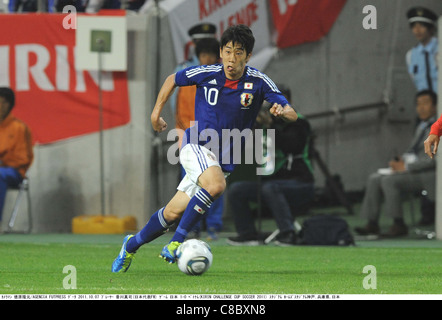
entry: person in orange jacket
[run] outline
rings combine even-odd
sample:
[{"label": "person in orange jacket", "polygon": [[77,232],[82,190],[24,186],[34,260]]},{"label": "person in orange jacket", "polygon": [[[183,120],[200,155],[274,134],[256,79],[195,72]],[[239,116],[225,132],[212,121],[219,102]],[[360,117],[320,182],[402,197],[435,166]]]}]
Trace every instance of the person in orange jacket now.
[{"label": "person in orange jacket", "polygon": [[1,87],[0,90],[0,222],[2,219],[2,213],[7,190],[9,188],[17,187],[21,182],[25,176],[27,171],[33,160],[32,138],[31,133],[28,127],[25,123],[14,116],[11,112],[15,104],[15,95],[12,89],[5,87]]},{"label": "person in orange jacket", "polygon": [[[178,89],[176,108],[176,128],[182,130],[178,130],[178,141],[180,148],[181,148],[184,131],[190,127],[191,121],[195,121],[195,104],[196,86],[185,86]],[[219,54],[220,45],[218,40],[212,37],[205,38],[202,38],[197,41],[195,47],[195,53],[201,66],[208,65],[212,65],[218,63],[220,59]],[[223,195],[213,203],[209,212],[204,219],[208,233],[207,240],[218,240],[218,234],[222,229],[223,225],[222,218],[224,207],[224,200]],[[199,222],[192,231],[189,237],[199,238],[200,236],[202,226]],[[184,177],[186,173],[183,167],[181,165],[180,180]]]}]

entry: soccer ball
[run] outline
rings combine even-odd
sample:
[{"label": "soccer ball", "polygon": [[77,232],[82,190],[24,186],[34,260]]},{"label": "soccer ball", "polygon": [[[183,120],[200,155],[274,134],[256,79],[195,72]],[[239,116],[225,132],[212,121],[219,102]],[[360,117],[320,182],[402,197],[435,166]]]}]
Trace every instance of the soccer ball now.
[{"label": "soccer ball", "polygon": [[178,248],[176,252],[177,262],[178,268],[184,273],[188,275],[201,275],[209,269],[212,263],[213,257],[210,247],[206,242],[196,239],[191,239],[182,243]]}]

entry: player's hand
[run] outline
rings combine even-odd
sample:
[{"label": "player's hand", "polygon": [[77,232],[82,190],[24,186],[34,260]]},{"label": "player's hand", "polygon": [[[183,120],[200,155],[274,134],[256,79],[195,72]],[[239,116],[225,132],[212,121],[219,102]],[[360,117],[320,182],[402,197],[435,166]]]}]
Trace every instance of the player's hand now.
[{"label": "player's hand", "polygon": [[[425,153],[431,158],[433,159],[434,156],[437,152],[439,142],[440,138],[438,135],[431,134],[424,142]],[[433,146],[433,150],[431,150],[432,148]]]},{"label": "player's hand", "polygon": [[156,119],[151,119],[153,129],[157,132],[160,132],[158,133],[165,131],[167,128],[167,124],[163,118],[161,117],[159,117],[159,118],[155,120]]},{"label": "player's hand", "polygon": [[284,115],[284,109],[282,105],[275,103],[274,103],[270,109],[271,110],[269,110],[272,115],[276,117],[283,117]]}]

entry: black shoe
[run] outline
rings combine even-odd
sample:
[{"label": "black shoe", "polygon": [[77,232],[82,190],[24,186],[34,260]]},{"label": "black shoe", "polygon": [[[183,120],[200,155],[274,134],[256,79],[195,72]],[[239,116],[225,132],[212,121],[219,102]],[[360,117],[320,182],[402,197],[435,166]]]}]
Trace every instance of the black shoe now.
[{"label": "black shoe", "polygon": [[383,237],[390,238],[394,238],[398,237],[407,236],[408,234],[408,228],[405,224],[401,223],[403,224],[394,223],[385,234],[382,234]]},{"label": "black shoe", "polygon": [[431,226],[435,224],[435,219],[434,217],[430,218],[432,217],[422,217],[422,219],[418,222],[418,226],[421,227],[427,226]]},{"label": "black shoe", "polygon": [[369,223],[363,227],[355,227],[354,229],[358,235],[364,235],[362,236],[371,235],[379,235],[380,233],[380,229],[378,225],[377,224]]},{"label": "black shoe", "polygon": [[297,237],[295,231],[291,230],[280,234],[276,236],[275,244],[281,246],[292,246],[297,244]]},{"label": "black shoe", "polygon": [[226,242],[231,245],[236,246],[256,246],[263,245],[265,238],[269,235],[265,234],[249,234],[247,235],[239,235],[235,237],[231,237],[227,238]]}]

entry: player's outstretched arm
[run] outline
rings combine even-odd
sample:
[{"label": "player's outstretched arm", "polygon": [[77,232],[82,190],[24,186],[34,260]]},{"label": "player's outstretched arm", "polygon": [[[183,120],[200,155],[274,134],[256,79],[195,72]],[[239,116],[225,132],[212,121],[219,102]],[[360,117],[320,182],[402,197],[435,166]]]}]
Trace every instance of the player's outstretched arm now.
[{"label": "player's outstretched arm", "polygon": [[163,108],[165,104],[168,100],[172,94],[176,86],[175,81],[175,73],[167,77],[161,88],[159,93],[153,110],[151,116],[151,121],[153,129],[158,132],[161,132],[167,129],[167,124],[164,119],[160,116]]},{"label": "player's outstretched arm", "polygon": [[289,122],[293,122],[297,120],[298,116],[296,112],[290,105],[286,105],[283,107],[279,104],[274,103],[270,109],[269,111],[273,116],[281,118],[285,121]]}]

